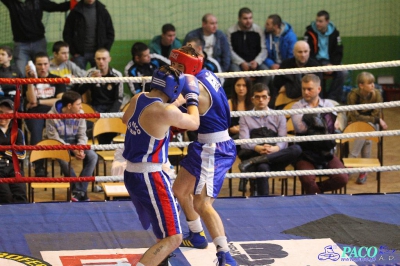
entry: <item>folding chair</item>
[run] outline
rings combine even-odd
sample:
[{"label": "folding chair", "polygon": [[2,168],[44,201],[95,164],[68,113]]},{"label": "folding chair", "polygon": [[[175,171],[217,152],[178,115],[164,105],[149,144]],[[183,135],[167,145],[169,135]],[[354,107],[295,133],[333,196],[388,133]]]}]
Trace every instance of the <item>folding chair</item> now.
[{"label": "folding chair", "polygon": [[[96,112],[92,106],[86,103],[82,103],[82,110],[83,110],[85,114],[89,114],[96,113]],[[90,121],[94,123],[99,119],[97,118],[88,118],[85,120]]]},{"label": "folding chair", "polygon": [[[98,143],[97,139],[99,135],[106,133],[113,133],[126,134],[127,127],[126,126],[122,121],[120,118],[100,118],[95,122],[93,130],[93,143]],[[99,159],[103,159],[104,175],[107,175],[106,166],[107,162],[111,161],[111,163],[114,159],[114,156],[115,150],[108,150],[104,151],[96,151],[97,155],[98,153]],[[96,172],[98,175],[99,171],[98,166],[99,161],[96,166]]]},{"label": "folding chair", "polygon": [[[383,141],[382,137],[363,137],[363,139],[370,140],[377,145],[377,155],[375,158],[341,158],[345,167],[347,168],[374,167],[379,167],[383,165]],[[376,131],[376,129],[371,124],[364,122],[358,121],[350,124],[344,129],[343,133],[371,132]],[[342,139],[340,147],[341,151],[340,153],[342,157],[344,157],[346,153],[341,150],[347,149],[349,143],[354,141],[356,138],[351,138],[349,139]],[[377,192],[380,193],[380,185],[381,173],[377,171]]]},{"label": "folding chair", "polygon": [[279,93],[275,101],[275,107],[282,106],[282,105],[286,105],[292,102],[295,102],[301,99],[301,97],[297,98],[289,98],[286,94],[286,92],[282,92],[280,93]]},{"label": "folding chair", "polygon": [[127,112],[126,111],[128,108],[130,104],[130,102],[129,102],[125,104],[121,111],[123,112]]},{"label": "folding chair", "polygon": [[[68,150],[33,150],[30,154],[29,161],[30,159],[29,170],[29,176],[31,176],[31,166],[32,162],[42,159],[46,159],[46,166],[47,164],[47,160],[50,159],[52,160],[52,177],[54,177],[54,160],[59,159],[68,162],[69,168],[71,167],[71,158]],[[66,189],[67,195],[67,201],[69,201],[71,196],[70,193],[70,183],[29,183],[28,195],[30,202],[34,202],[34,189],[37,188],[45,188],[43,189],[52,188],[52,200],[55,200],[55,188]],[[64,144],[56,140],[47,139],[49,140],[43,140],[35,145],[62,145]],[[46,168],[46,176],[47,174],[47,166]]]}]

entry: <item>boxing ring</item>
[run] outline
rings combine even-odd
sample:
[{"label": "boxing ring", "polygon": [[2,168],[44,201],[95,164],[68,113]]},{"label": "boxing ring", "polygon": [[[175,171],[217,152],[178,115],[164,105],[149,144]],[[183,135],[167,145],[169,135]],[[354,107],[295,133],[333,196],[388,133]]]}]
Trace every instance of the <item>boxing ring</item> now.
[{"label": "boxing ring", "polygon": [[[242,265],[400,265],[400,194],[381,193],[368,195],[322,195],[246,198],[222,198],[215,201],[215,207],[223,220],[232,255]],[[134,265],[154,241],[153,233],[142,229],[133,205],[130,201],[109,201],[105,202],[77,202],[0,205],[0,265],[98,265]],[[30,114],[17,112],[19,97],[17,92],[14,114],[0,114],[0,118],[12,118],[12,144],[0,147],[3,151],[13,149],[13,162],[16,174],[16,178],[1,178],[0,183],[63,182],[102,182],[123,181],[123,176],[100,176],[69,178],[65,177],[46,178],[22,177],[15,151],[24,150],[111,150],[123,147],[123,144],[94,145],[69,145],[49,146],[15,145],[15,136],[17,128],[17,119],[28,118],[91,118],[122,117],[122,113],[82,114]],[[321,67],[316,68],[222,73],[216,75],[222,78],[303,73],[376,68],[400,66],[400,61]],[[400,165],[384,165],[379,167],[334,169],[302,171],[285,171],[262,173],[228,173],[226,179],[256,177],[299,176],[311,173],[318,174],[399,171]],[[303,113],[338,112],[376,108],[391,108],[400,106],[400,102],[386,102],[386,103],[306,109],[232,112],[232,116],[256,115],[287,115]],[[171,265],[214,265],[215,251],[211,242],[210,247],[204,250],[181,248],[174,252],[175,256],[169,260]],[[149,82],[150,78],[86,78],[34,79],[0,79],[1,84],[13,83],[18,86],[31,83],[62,83]],[[295,142],[340,139],[377,136],[382,137],[400,136],[400,129],[374,132],[268,138],[270,142],[286,141]],[[235,144],[250,143],[264,143],[265,139],[235,140]],[[169,146],[186,147],[190,142],[171,142]],[[182,222],[183,230],[187,231],[186,223]]]}]

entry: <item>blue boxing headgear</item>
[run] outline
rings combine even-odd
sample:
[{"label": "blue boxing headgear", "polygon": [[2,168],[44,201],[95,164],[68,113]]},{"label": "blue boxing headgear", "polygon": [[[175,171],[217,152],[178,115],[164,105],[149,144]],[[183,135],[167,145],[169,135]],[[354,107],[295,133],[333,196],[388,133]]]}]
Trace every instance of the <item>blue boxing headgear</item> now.
[{"label": "blue boxing headgear", "polygon": [[177,99],[183,88],[185,83],[185,76],[178,70],[170,66],[165,65],[155,70],[153,74],[150,86],[151,89],[156,89],[160,90],[166,94],[169,98],[168,103],[172,103]]}]

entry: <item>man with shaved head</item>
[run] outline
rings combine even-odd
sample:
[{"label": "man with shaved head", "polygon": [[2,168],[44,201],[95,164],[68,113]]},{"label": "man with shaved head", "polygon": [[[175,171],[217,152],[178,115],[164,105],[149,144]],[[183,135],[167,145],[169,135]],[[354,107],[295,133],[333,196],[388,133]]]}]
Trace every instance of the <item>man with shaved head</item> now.
[{"label": "man with shaved head", "polygon": [[203,49],[209,58],[213,58],[217,60],[223,72],[228,71],[230,65],[231,57],[229,45],[228,41],[225,34],[222,31],[218,30],[218,22],[216,17],[210,13],[206,13],[202,18],[202,27],[189,32],[184,39],[183,44],[186,44],[190,39],[197,38],[201,40]]},{"label": "man with shaved head", "polygon": [[[276,75],[273,82],[274,88],[271,90],[274,91],[271,96],[276,97],[278,93],[285,92],[289,98],[298,98],[302,96],[301,89],[301,79],[306,74],[290,74],[286,75]],[[311,58],[310,57],[310,48],[307,42],[303,41],[296,41],[293,51],[294,57],[284,60],[281,65],[280,69],[298,68],[307,67],[313,67],[320,66],[319,62]],[[318,76],[322,79],[322,73],[314,73]]]}]

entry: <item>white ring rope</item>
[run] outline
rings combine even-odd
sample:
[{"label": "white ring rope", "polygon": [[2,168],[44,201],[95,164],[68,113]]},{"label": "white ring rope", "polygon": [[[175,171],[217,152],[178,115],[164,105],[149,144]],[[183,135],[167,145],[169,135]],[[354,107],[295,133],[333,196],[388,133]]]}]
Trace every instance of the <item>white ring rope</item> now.
[{"label": "white ring rope", "polygon": [[[236,145],[249,144],[273,143],[282,142],[303,142],[310,141],[333,140],[342,139],[378,137],[396,136],[400,136],[400,130],[388,130],[386,131],[358,132],[352,133],[333,134],[301,136],[281,137],[255,138],[253,139],[240,139],[234,141]],[[91,145],[91,150],[114,150],[120,148],[124,148],[124,143],[118,144],[111,144]],[[170,142],[169,145],[171,147],[177,147],[182,148],[187,146],[192,142]]]},{"label": "white ring rope", "polygon": [[[341,71],[350,70],[354,70],[373,69],[391,67],[396,67],[400,66],[400,60],[394,60],[392,61],[388,61],[367,63],[353,64],[343,65],[321,66],[317,67],[297,68],[287,69],[269,70],[249,71],[231,72],[219,73],[215,73],[217,77],[222,78],[248,77],[267,76],[294,74],[314,73],[319,72]],[[103,78],[85,77],[80,78],[70,78],[70,84],[97,83],[117,83],[121,82],[128,83],[135,83],[150,82],[152,77],[113,77]]]},{"label": "white ring rope", "polygon": [[[249,178],[254,177],[258,178],[263,177],[279,177],[290,176],[317,175],[324,175],[339,174],[343,173],[350,174],[362,172],[369,172],[392,171],[400,171],[400,165],[392,165],[390,166],[373,167],[357,168],[341,168],[333,169],[311,170],[298,170],[265,172],[260,172],[238,173],[227,173],[225,177],[230,179],[237,178]],[[96,176],[94,181],[98,182],[123,181],[123,176]]]},{"label": "white ring rope", "polygon": [[[400,107],[400,101],[394,101],[390,102],[378,103],[365,104],[361,104],[341,106],[332,107],[310,108],[293,109],[285,110],[278,110],[256,111],[231,111],[231,117],[254,116],[280,115],[285,115],[308,114],[324,113],[337,112],[335,113],[344,112],[357,110],[380,109],[384,109],[389,108]],[[120,118],[124,115],[121,111],[116,113],[101,113],[100,116],[102,118]]]},{"label": "white ring rope", "polygon": [[252,116],[256,116],[279,115],[286,115],[307,114],[328,113],[337,112],[335,113],[344,112],[358,110],[380,109],[387,108],[400,107],[400,101],[394,101],[390,102],[376,103],[366,104],[362,104],[350,105],[331,107],[307,108],[296,109],[280,110],[255,111],[231,111],[231,117]]}]

